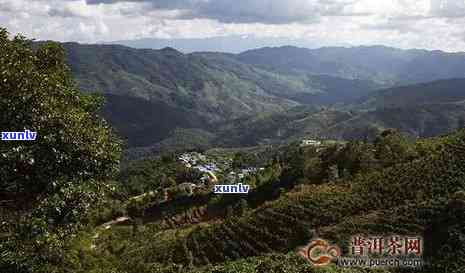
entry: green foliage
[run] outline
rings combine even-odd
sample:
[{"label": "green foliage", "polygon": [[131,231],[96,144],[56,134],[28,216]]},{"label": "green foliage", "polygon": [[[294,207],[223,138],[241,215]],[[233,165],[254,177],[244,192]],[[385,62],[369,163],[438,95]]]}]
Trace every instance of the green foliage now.
[{"label": "green foliage", "polygon": [[119,145],[104,121],[88,110],[95,110],[99,102],[91,97],[80,95],[74,86],[64,63],[64,53],[62,48],[55,44],[45,44],[36,51],[33,50],[29,41],[19,36],[9,41],[7,31],[1,29],[0,38],[0,66],[1,72],[0,93],[0,127],[7,131],[21,131],[25,129],[37,132],[37,140],[33,142],[2,142],[0,149],[0,174],[2,178],[0,188],[4,192],[23,195],[35,195],[56,190],[55,181],[60,178],[71,179],[106,179],[116,172],[119,161]]},{"label": "green foliage", "polygon": [[375,159],[373,153],[373,148],[371,145],[357,141],[351,141],[342,149],[340,157],[338,159],[338,167],[342,176],[347,177],[347,176],[352,177],[359,173],[368,171],[374,167],[374,163]]},{"label": "green foliage", "polygon": [[429,247],[429,251],[428,255],[431,266],[431,272],[448,272],[457,273],[462,272],[465,267],[465,212],[465,191],[461,191],[454,194],[442,211],[440,215],[432,221],[432,225],[426,231]]},{"label": "green foliage", "polygon": [[238,208],[238,214],[239,216],[243,216],[246,212],[248,208],[248,204],[246,199],[242,199],[239,201]]},{"label": "green foliage", "polygon": [[377,160],[379,160],[382,166],[385,167],[404,162],[411,160],[417,156],[414,150],[412,145],[407,141],[407,139],[398,132],[391,130],[387,130],[382,133],[374,142],[374,147],[376,151],[375,156]]},{"label": "green foliage", "polygon": [[123,190],[130,195],[136,195],[145,193],[156,190],[159,190],[176,186],[182,183],[198,181],[202,175],[198,170],[186,167],[177,161],[174,154],[165,155],[160,158],[135,161],[131,162],[119,175],[119,180],[123,185]]},{"label": "green foliage", "polygon": [[16,227],[12,232],[12,236],[0,245],[0,250],[5,259],[1,261],[0,268],[10,268],[11,272],[61,272],[65,264],[70,263],[67,259],[68,252],[69,240],[90,221],[88,216],[91,209],[100,204],[103,199],[103,193],[109,189],[99,189],[100,186],[94,181],[90,180],[88,181],[82,181],[62,182],[60,190],[46,197],[29,212],[24,212],[20,219],[15,223]]},{"label": "green foliage", "polygon": [[204,267],[205,268],[196,269],[188,271],[188,273],[205,273],[209,272],[222,273],[389,273],[388,271],[382,270],[352,269],[343,269],[335,267],[329,267],[317,268],[313,267],[306,261],[301,258],[291,254],[283,255],[285,254],[275,254],[271,255],[249,258],[226,263],[221,265]]},{"label": "green foliage", "polygon": [[32,42],[20,36],[9,39],[7,31],[0,28],[0,128],[5,131],[22,131],[26,129],[37,133],[37,140],[29,142],[20,141],[2,142],[0,148],[0,197],[12,199],[7,210],[11,212],[12,217],[6,217],[10,233],[5,240],[0,242],[0,272],[62,272],[69,262],[66,257],[69,240],[79,230],[89,222],[88,214],[104,197],[106,192],[111,190],[104,181],[112,177],[119,168],[120,144],[104,120],[97,116],[97,111],[102,102],[99,97],[87,95],[81,95],[76,88],[65,64],[65,53],[59,45],[48,42],[33,50]]},{"label": "green foliage", "polygon": [[233,158],[233,160],[232,167],[235,169],[240,169],[250,167],[253,163],[255,158],[250,154],[240,153],[236,153]]}]

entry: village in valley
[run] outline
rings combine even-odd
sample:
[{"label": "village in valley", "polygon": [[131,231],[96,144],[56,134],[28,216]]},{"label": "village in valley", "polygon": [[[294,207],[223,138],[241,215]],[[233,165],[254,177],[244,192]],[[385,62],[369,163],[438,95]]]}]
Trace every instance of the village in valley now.
[{"label": "village in valley", "polygon": [[[216,149],[205,151],[192,151],[173,154],[172,162],[179,167],[184,168],[189,175],[177,180],[175,184],[166,185],[162,185],[158,188],[147,189],[145,192],[130,198],[131,202],[135,205],[146,204],[150,206],[155,206],[159,204],[167,203],[180,198],[207,195],[211,193],[218,195],[237,193],[242,192],[218,191],[214,190],[220,187],[227,189],[233,186],[239,186],[247,187],[247,193],[249,193],[249,188],[252,192],[256,186],[256,178],[264,176],[268,172],[266,167],[269,166],[269,158],[275,156],[280,147],[271,146],[269,147],[253,147],[239,150],[235,149]],[[301,149],[313,148],[318,153],[326,147],[329,141],[323,141],[311,139],[302,139],[291,144]]]},{"label": "village in valley", "polygon": [[[199,188],[204,189],[208,187],[212,187],[219,182],[223,184],[236,184],[244,181],[246,178],[266,169],[260,166],[244,166],[238,167],[233,164],[233,158],[229,157],[223,157],[210,155],[198,152],[188,152],[180,154],[176,159],[187,168],[196,170],[203,174],[200,180],[187,182],[179,185],[179,188],[185,190],[189,196],[193,194],[194,190]],[[318,151],[322,149],[323,144],[320,140],[304,139],[299,142],[299,147],[315,147]]]},{"label": "village in valley", "polygon": [[243,168],[235,170],[233,167],[233,158],[225,158],[219,159],[210,157],[204,154],[197,152],[182,153],[178,158],[178,159],[185,167],[196,170],[202,173],[202,177],[199,181],[186,183],[179,185],[179,187],[187,189],[191,195],[195,188],[201,188],[210,187],[220,181],[219,177],[221,178],[221,182],[227,184],[235,184],[242,181],[247,177],[265,169],[262,167],[259,168],[254,166]]}]

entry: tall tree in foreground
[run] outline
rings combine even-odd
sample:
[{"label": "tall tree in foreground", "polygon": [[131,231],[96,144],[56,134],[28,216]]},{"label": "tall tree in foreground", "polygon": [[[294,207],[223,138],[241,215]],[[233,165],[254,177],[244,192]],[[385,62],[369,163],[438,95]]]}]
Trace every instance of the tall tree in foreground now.
[{"label": "tall tree in foreground", "polygon": [[110,179],[119,168],[120,144],[105,121],[98,117],[96,113],[102,102],[100,98],[79,93],[65,64],[65,52],[59,45],[52,43],[45,43],[38,46],[20,35],[10,39],[6,29],[0,29],[0,131],[16,132],[28,130],[37,133],[36,141],[0,141],[0,206],[3,206],[0,217],[0,222],[9,223],[8,233],[0,238],[0,272],[28,272],[55,271],[46,264],[61,264],[63,257],[59,250],[63,247],[65,237],[73,233],[87,211],[102,195],[102,191],[106,185],[103,181]]}]

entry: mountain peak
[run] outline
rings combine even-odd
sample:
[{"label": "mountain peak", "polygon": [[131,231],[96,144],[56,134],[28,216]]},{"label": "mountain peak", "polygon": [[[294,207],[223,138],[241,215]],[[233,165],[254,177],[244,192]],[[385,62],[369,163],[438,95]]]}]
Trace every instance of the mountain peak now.
[{"label": "mountain peak", "polygon": [[159,50],[162,52],[165,53],[180,55],[184,55],[183,53],[172,47],[165,47]]}]

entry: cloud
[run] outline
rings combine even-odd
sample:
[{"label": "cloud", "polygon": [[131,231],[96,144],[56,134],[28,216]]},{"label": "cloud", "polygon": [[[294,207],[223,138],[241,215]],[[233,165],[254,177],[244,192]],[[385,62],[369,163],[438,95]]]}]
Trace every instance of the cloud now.
[{"label": "cloud", "polygon": [[440,49],[448,51],[465,51],[464,31],[465,19],[465,0],[327,0],[124,0],[0,0],[0,26],[7,27],[11,33],[20,33],[42,40],[75,41],[92,43],[145,38],[198,38],[234,35],[251,35],[257,37],[268,37],[307,40],[309,45],[335,45],[346,44],[359,45],[381,44],[404,48],[417,48]]},{"label": "cloud", "polygon": [[210,0],[86,0],[87,4],[91,5],[104,4],[113,4],[125,2],[140,3],[149,3],[153,9],[194,9],[198,5]]},{"label": "cloud", "polygon": [[88,17],[88,15],[82,13],[68,6],[58,6],[56,7],[51,7],[47,12],[49,16],[54,17],[72,18],[73,17]]},{"label": "cloud", "polygon": [[[249,0],[237,0],[233,1],[229,0],[127,0],[134,2],[143,2],[151,4],[152,9],[173,9],[182,10],[183,12],[179,19],[189,19],[196,18],[211,19],[226,23],[253,23],[276,24],[282,24],[298,22],[317,22],[321,16],[351,16],[366,15],[359,13],[353,13],[347,10],[349,6],[358,1],[354,0]],[[114,4],[123,1],[115,0],[87,0],[87,4]]]},{"label": "cloud", "polygon": [[414,32],[418,30],[413,26],[411,22],[404,20],[398,20],[390,18],[383,22],[378,22],[375,24],[362,24],[361,27],[364,28],[375,31],[395,31],[401,33],[403,33]]},{"label": "cloud", "polygon": [[444,17],[450,18],[465,17],[465,1],[463,0],[431,0],[431,15],[435,16]]},{"label": "cloud", "polygon": [[222,0],[204,2],[195,9],[191,10],[189,16],[214,19],[226,23],[258,23],[280,24],[296,22],[312,22],[319,21],[320,12],[318,4],[308,5],[310,4],[299,5],[298,0],[281,1],[251,0],[238,0],[234,1]]}]

